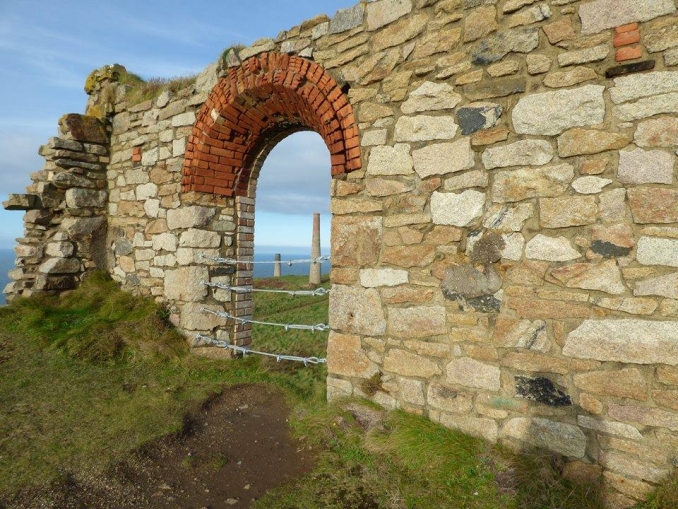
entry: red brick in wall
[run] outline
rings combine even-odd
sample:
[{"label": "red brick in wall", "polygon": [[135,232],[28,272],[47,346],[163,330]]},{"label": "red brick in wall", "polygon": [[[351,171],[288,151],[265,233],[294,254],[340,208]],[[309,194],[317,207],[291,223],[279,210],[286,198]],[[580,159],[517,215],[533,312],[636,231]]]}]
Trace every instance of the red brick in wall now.
[{"label": "red brick in wall", "polygon": [[351,104],[334,79],[321,67],[315,63],[300,57],[276,53],[264,53],[249,59],[239,67],[230,69],[227,76],[221,79],[200,111],[188,143],[183,169],[182,192],[193,191],[218,194],[227,196],[246,195],[250,173],[259,150],[268,140],[291,127],[305,127],[319,133],[330,150],[333,177],[362,167],[357,125]]}]

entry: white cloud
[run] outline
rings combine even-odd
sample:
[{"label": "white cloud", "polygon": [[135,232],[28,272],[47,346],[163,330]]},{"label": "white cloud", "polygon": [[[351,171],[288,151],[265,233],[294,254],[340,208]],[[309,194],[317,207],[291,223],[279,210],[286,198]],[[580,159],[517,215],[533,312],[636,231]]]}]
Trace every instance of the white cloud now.
[{"label": "white cloud", "polygon": [[327,212],[329,208],[331,169],[329,152],[320,136],[313,132],[301,132],[286,138],[273,149],[266,160],[260,173],[257,186],[257,209],[268,212],[277,212],[285,214],[309,214],[315,212]]}]

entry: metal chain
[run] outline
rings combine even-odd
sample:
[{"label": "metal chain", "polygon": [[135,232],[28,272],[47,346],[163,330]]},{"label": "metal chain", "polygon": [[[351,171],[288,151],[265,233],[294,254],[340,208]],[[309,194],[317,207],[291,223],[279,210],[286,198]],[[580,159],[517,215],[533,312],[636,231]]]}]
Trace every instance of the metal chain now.
[{"label": "metal chain", "polygon": [[331,260],[331,256],[322,256],[317,258],[280,261],[261,261],[243,260],[239,260],[228,258],[213,257],[205,254],[199,255],[203,258],[211,260],[217,263],[226,264],[278,264],[276,263],[284,264],[291,266],[295,264],[306,263],[320,263]]},{"label": "metal chain", "polygon": [[327,358],[309,357],[303,357],[280,354],[274,354],[260,351],[252,350],[248,348],[231,344],[225,341],[221,341],[199,334],[196,336],[197,340],[194,346],[198,347],[208,345],[224,348],[228,348],[241,353],[245,356],[250,354],[254,354],[274,358],[279,362],[282,360],[301,362],[306,366],[309,364],[327,364]]},{"label": "metal chain", "polygon": [[243,293],[259,292],[262,293],[272,293],[287,294],[293,296],[323,296],[330,293],[330,289],[318,288],[314,290],[285,290],[263,289],[256,289],[251,286],[232,286],[223,283],[202,281],[200,283],[209,287],[213,287],[242,294]]},{"label": "metal chain", "polygon": [[201,308],[202,312],[214,315],[220,317],[234,320],[241,323],[245,323],[268,326],[275,326],[284,328],[285,331],[294,330],[309,330],[314,332],[319,331],[319,332],[326,331],[330,329],[329,325],[325,324],[310,325],[298,324],[285,324],[269,322],[258,321],[250,319],[234,316],[226,312],[217,311],[206,308]]}]

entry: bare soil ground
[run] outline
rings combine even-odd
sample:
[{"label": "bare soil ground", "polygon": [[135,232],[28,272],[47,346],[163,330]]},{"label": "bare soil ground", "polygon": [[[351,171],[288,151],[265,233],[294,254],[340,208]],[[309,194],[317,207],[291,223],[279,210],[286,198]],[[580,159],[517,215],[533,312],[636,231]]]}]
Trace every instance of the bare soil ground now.
[{"label": "bare soil ground", "polygon": [[244,509],[267,491],[302,475],[312,467],[313,455],[290,436],[287,410],[282,393],[272,387],[247,385],[228,388],[205,404],[199,412],[188,419],[184,431],[178,436],[169,436],[149,444],[130,458],[116,465],[105,475],[85,475],[78,473],[65,475],[63,480],[38,493],[23,493],[6,505],[7,509],[21,508],[78,509],[131,508]]}]

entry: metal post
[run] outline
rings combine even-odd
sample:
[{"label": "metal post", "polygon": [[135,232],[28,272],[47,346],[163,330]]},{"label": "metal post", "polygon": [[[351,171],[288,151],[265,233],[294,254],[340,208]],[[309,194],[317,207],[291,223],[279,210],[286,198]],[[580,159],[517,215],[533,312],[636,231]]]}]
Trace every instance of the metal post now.
[{"label": "metal post", "polygon": [[281,254],[275,254],[274,257],[274,262],[275,260],[274,267],[274,272],[273,276],[277,278],[281,278]]},{"label": "metal post", "polygon": [[[313,213],[313,232],[312,237],[311,258],[315,260],[321,256],[320,231],[320,213]],[[309,284],[314,285],[319,285],[321,282],[321,262],[311,262],[309,278]]]}]

